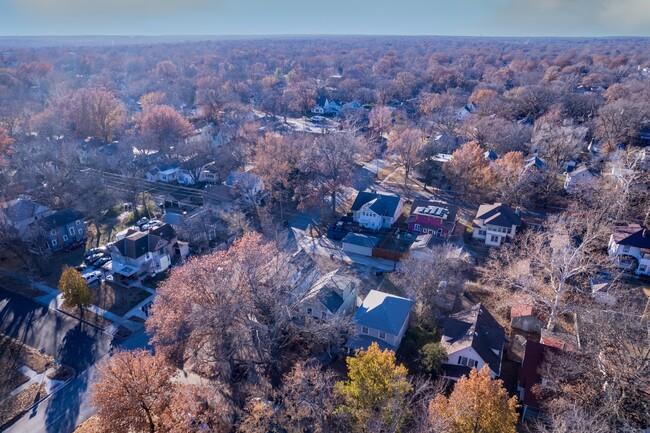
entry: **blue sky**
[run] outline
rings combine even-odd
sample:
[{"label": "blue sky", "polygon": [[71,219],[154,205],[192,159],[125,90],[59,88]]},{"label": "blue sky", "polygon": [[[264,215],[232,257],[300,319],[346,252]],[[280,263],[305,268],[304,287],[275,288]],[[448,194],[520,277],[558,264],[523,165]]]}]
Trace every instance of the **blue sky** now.
[{"label": "blue sky", "polygon": [[650,35],[650,0],[20,0],[19,0],[0,0],[0,36],[39,35],[233,35],[344,34],[514,36],[589,36]]}]

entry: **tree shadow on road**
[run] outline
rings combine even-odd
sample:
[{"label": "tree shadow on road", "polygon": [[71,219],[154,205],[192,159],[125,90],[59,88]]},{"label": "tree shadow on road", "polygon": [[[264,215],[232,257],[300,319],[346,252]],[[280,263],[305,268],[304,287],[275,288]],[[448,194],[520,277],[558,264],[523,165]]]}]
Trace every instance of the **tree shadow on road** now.
[{"label": "tree shadow on road", "polygon": [[49,400],[46,411],[46,432],[51,433],[63,433],[73,431],[79,414],[80,407],[83,401],[83,396],[89,385],[87,375],[80,374],[94,363],[97,341],[95,328],[81,322],[78,325],[68,331],[65,336],[57,359],[63,364],[73,367],[77,371],[77,376],[67,387],[56,393]]}]

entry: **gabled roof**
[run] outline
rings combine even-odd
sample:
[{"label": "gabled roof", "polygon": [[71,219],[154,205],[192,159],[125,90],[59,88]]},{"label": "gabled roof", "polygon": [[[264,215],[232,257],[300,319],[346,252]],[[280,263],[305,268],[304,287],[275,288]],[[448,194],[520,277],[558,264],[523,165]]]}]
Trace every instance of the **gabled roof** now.
[{"label": "gabled roof", "polygon": [[533,168],[533,167],[541,170],[545,170],[547,166],[547,164],[537,156],[536,155],[531,158],[525,160],[525,169]]},{"label": "gabled roof", "polygon": [[171,241],[176,235],[174,229],[168,223],[163,223],[154,228],[150,229],[149,232],[152,235],[158,236],[167,241]]},{"label": "gabled roof", "polygon": [[499,158],[496,152],[495,152],[491,149],[490,149],[484,153],[484,158],[492,161],[496,160]]},{"label": "gabled roof", "polygon": [[407,320],[414,301],[411,300],[375,290],[371,290],[357,311],[354,317],[355,323],[364,326],[395,335],[398,335],[402,327]]},{"label": "gabled roof", "polygon": [[560,353],[560,349],[542,344],[534,341],[528,340],[525,345],[525,351],[521,367],[519,373],[519,384],[524,390],[522,402],[533,407],[539,407],[540,402],[533,392],[533,387],[537,384],[541,383],[542,378],[538,371],[540,366],[549,353],[554,354]]},{"label": "gabled roof", "polygon": [[65,210],[59,211],[40,220],[40,224],[47,230],[55,229],[69,224],[73,223],[78,220],[83,220],[83,215],[79,212],[73,209],[67,209]]},{"label": "gabled roof", "polygon": [[158,236],[156,236],[146,232],[137,232],[129,235],[122,239],[115,242],[114,245],[121,255],[131,258],[136,259],[144,255],[149,252],[153,252],[159,250],[168,244],[168,242]]},{"label": "gabled roof", "polygon": [[368,208],[380,216],[393,216],[397,209],[401,200],[399,196],[393,194],[372,192],[367,192],[359,192],[352,206],[351,210],[354,212],[359,210],[368,204]]},{"label": "gabled roof", "polygon": [[379,238],[371,236],[350,232],[342,239],[342,243],[345,243],[372,248],[373,248],[379,243]]},{"label": "gabled roof", "polygon": [[444,323],[444,332],[441,343],[449,355],[470,347],[474,349],[484,362],[488,363],[493,371],[500,374],[501,352],[506,341],[504,328],[495,320],[493,316],[482,307],[481,303],[470,308],[449,316]]},{"label": "gabled roof", "polygon": [[46,206],[36,203],[26,196],[22,196],[18,198],[3,204],[4,211],[7,217],[11,220],[17,222],[32,218],[50,210]]},{"label": "gabled roof", "polygon": [[627,226],[622,226],[616,227],[613,236],[615,242],[620,245],[635,247],[639,248],[650,249],[650,229],[649,229],[638,224],[630,224]]},{"label": "gabled roof", "polygon": [[479,220],[484,220],[484,224],[494,225],[504,227],[511,227],[512,225],[521,226],[521,217],[516,213],[507,205],[502,203],[495,203],[490,205],[484,204],[479,207],[476,217]]},{"label": "gabled roof", "polygon": [[304,300],[316,299],[320,302],[332,313],[336,313],[344,302],[345,289],[352,285],[352,290],[359,282],[352,278],[340,274],[340,270],[337,269],[319,278],[310,288],[305,296]]},{"label": "gabled roof", "polygon": [[455,222],[458,210],[458,206],[449,204],[445,202],[436,200],[431,200],[427,201],[422,200],[414,202],[411,208],[411,213],[406,222],[414,221],[416,216],[419,215],[428,216],[443,219],[445,224],[449,223],[453,225]]},{"label": "gabled roof", "polygon": [[228,186],[237,186],[246,189],[250,189],[254,188],[257,183],[261,181],[261,176],[248,172],[238,172],[232,171],[228,177],[225,183]]}]

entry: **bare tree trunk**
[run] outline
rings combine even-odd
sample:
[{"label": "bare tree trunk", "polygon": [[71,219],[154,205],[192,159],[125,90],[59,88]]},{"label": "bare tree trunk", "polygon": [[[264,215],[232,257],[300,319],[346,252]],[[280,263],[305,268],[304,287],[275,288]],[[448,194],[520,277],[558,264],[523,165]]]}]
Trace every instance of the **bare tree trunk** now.
[{"label": "bare tree trunk", "polygon": [[563,283],[561,283],[556,291],[548,322],[546,327],[548,331],[553,331],[557,321],[557,315],[561,297],[563,290]]}]

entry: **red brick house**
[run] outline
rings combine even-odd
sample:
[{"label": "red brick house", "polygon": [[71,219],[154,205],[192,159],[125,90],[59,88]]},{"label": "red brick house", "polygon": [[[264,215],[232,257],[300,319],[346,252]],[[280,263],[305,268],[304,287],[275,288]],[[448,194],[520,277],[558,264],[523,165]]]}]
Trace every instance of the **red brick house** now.
[{"label": "red brick house", "polygon": [[416,201],[412,207],[411,213],[406,221],[409,231],[422,234],[430,234],[441,238],[446,239],[453,233],[458,217],[458,207],[439,201]]}]

